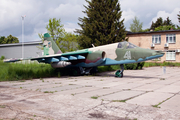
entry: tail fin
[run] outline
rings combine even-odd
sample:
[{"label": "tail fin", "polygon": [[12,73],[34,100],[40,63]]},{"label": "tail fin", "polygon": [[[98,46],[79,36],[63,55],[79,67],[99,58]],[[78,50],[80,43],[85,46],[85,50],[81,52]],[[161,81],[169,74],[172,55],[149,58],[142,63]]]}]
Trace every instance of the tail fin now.
[{"label": "tail fin", "polygon": [[62,53],[58,46],[57,45],[52,39],[48,33],[45,33],[44,36],[44,41],[43,45],[44,51],[44,55],[50,55],[57,54],[61,54]]}]

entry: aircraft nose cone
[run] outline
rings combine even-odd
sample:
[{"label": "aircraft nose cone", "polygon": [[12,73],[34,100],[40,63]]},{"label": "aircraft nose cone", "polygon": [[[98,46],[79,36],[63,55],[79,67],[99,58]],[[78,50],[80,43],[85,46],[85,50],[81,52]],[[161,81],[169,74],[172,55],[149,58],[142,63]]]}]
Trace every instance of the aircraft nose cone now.
[{"label": "aircraft nose cone", "polygon": [[165,53],[161,51],[156,51],[151,54],[153,55],[164,55]]}]

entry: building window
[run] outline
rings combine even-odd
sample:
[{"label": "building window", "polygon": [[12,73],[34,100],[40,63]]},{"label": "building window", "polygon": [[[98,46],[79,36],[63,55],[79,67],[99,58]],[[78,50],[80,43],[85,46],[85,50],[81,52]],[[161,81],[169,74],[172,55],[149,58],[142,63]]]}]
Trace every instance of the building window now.
[{"label": "building window", "polygon": [[174,34],[167,34],[166,37],[166,42],[169,43],[176,43],[176,35]]},{"label": "building window", "polygon": [[176,60],[176,55],[175,51],[167,51],[166,54],[166,60]]},{"label": "building window", "polygon": [[161,43],[161,35],[152,35],[152,43],[159,44]]}]

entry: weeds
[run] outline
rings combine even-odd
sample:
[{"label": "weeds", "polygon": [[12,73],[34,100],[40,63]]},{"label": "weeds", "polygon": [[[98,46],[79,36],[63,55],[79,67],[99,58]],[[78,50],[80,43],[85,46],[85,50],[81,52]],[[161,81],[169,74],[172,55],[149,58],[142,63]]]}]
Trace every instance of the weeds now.
[{"label": "weeds", "polygon": [[98,99],[98,97],[97,96],[93,96],[90,98],[94,99]]},{"label": "weeds", "polygon": [[126,102],[126,100],[112,100],[112,102]]},{"label": "weeds", "polygon": [[161,63],[153,62],[146,62],[144,65],[144,67],[148,67],[157,66],[168,66],[172,67],[176,66],[180,66],[180,63],[166,62]]},{"label": "weeds", "polygon": [[52,91],[44,91],[44,93],[55,93]]},{"label": "weeds", "polygon": [[3,105],[0,105],[0,108],[5,108],[7,106]]},{"label": "weeds", "polygon": [[50,66],[52,65],[46,64],[32,63],[28,64],[30,63],[21,64],[23,63],[5,63],[2,61],[0,61],[0,81],[7,81],[22,80],[21,82],[25,82],[24,80],[38,78],[53,77],[58,75],[57,72],[58,71]]}]

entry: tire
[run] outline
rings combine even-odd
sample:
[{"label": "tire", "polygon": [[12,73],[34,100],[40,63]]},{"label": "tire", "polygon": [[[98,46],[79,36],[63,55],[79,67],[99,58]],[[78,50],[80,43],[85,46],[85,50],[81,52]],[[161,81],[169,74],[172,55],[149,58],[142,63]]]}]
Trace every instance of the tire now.
[{"label": "tire", "polygon": [[122,79],[123,75],[123,72],[120,71],[122,70],[118,70],[117,72],[116,70],[115,77],[121,77]]}]

